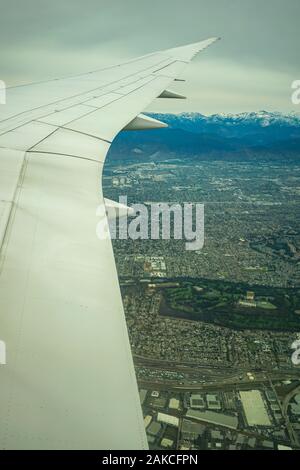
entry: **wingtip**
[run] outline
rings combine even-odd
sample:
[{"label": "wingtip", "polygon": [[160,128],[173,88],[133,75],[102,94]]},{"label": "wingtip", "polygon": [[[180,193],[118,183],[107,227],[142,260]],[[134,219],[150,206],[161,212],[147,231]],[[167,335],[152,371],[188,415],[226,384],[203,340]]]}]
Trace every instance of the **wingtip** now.
[{"label": "wingtip", "polygon": [[215,36],[217,37],[212,37],[205,40],[201,41],[197,43],[199,47],[199,52],[205,49],[216,42],[222,39],[219,37]]},{"label": "wingtip", "polygon": [[205,40],[170,49],[163,51],[170,54],[179,60],[189,61],[193,59],[197,54],[205,49],[211,45],[215,42],[221,39],[220,37],[212,37]]}]

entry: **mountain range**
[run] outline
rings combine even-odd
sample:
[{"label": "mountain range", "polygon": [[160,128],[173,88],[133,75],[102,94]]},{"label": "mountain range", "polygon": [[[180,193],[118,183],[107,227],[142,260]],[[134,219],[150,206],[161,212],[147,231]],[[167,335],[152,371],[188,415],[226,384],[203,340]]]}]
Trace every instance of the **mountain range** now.
[{"label": "mountain range", "polygon": [[166,114],[148,114],[152,117],[167,123],[169,127],[165,129],[142,131],[121,132],[116,139],[110,151],[110,158],[119,159],[125,156],[141,159],[154,154],[156,159],[181,158],[187,157],[201,159],[224,159],[235,160],[278,159],[282,158],[288,161],[300,160],[300,114],[294,113],[284,114],[277,112],[260,111],[236,114],[216,114],[208,116],[198,113]]}]

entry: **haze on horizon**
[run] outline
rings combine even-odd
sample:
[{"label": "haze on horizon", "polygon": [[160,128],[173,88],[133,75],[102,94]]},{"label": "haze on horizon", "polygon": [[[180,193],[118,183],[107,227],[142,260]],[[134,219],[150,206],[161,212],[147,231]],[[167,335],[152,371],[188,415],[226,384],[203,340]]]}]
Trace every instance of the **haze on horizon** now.
[{"label": "haze on horizon", "polygon": [[173,89],[188,96],[188,100],[156,100],[148,111],[167,112],[196,111],[206,114],[266,110],[283,112],[300,111],[300,107],[291,103],[291,83],[300,78],[298,45],[300,8],[300,0],[185,0],[151,0],[72,0],[27,0],[23,2],[16,0],[1,0],[0,33],[1,62],[0,77],[8,86],[84,72],[109,65],[158,50],[201,40],[213,36],[221,36],[222,40],[198,56],[184,75],[186,83],[174,83]]}]

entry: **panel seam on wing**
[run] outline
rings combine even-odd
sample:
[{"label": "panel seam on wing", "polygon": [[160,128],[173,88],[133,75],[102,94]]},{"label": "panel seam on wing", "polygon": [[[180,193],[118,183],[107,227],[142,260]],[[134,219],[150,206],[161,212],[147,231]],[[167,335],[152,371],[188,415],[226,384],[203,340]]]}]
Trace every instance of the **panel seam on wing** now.
[{"label": "panel seam on wing", "polygon": [[48,151],[30,150],[25,153],[32,154],[50,155],[63,156],[79,159],[90,161],[95,163],[104,165],[104,162],[88,157],[84,157],[72,154],[68,154],[59,152]]}]

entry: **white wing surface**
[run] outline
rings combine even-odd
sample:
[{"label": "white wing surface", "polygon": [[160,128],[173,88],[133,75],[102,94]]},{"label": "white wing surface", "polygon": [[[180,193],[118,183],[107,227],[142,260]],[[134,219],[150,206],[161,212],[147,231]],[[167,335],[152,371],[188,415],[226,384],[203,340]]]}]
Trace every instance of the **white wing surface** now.
[{"label": "white wing surface", "polygon": [[211,40],[151,54],[117,66],[73,77],[11,88],[7,92],[7,105],[0,106],[0,340],[6,345],[6,364],[0,365],[0,449],[139,449],[147,447],[141,409],[111,243],[109,239],[99,240],[96,235],[97,207],[103,203],[101,180],[104,161],[112,140],[120,130],[134,125],[135,119],[156,97],[160,96],[196,53],[216,40]]}]

